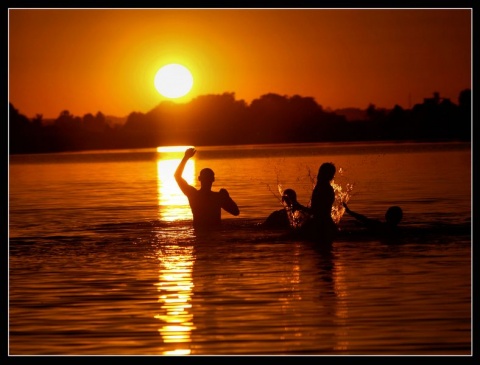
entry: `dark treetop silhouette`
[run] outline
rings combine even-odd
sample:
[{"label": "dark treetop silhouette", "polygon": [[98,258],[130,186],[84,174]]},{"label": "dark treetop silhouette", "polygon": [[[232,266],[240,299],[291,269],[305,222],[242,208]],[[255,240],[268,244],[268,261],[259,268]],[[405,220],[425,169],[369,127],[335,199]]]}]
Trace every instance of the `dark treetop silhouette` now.
[{"label": "dark treetop silhouette", "polygon": [[249,106],[244,100],[236,100],[233,93],[200,96],[185,105],[163,102],[147,113],[132,112],[126,119],[106,116],[99,112],[95,115],[74,116],[65,110],[54,120],[43,120],[41,113],[31,120],[22,114],[10,103],[9,114],[9,154],[109,149],[143,148],[173,145],[228,145],[346,141],[471,141],[471,90],[467,89],[459,94],[458,105],[434,92],[433,98],[425,98],[423,103],[414,105],[411,109],[404,109],[397,105],[391,110],[377,108],[371,103],[366,110],[357,109],[355,116],[342,110],[334,111],[325,110],[312,98],[297,95],[290,97],[270,93],[252,101]]}]

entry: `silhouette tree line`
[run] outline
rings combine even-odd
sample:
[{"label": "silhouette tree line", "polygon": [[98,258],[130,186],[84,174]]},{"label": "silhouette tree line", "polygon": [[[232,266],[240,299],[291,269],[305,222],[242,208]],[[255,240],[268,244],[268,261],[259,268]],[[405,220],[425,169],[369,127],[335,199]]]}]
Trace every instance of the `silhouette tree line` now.
[{"label": "silhouette tree line", "polygon": [[234,93],[200,96],[185,104],[178,104],[168,101],[163,102],[147,113],[132,112],[123,124],[116,124],[100,112],[95,115],[89,113],[81,117],[75,116],[65,109],[53,122],[46,123],[40,114],[31,120],[23,115],[10,103],[9,108],[9,154],[57,152],[102,149],[146,148],[167,145],[225,145],[349,141],[471,141],[471,89],[466,89],[459,94],[458,103],[440,97],[439,93],[434,93],[432,98],[425,98],[423,103],[414,105],[412,109],[404,109],[397,105],[391,110],[378,109],[371,103],[365,111],[366,118],[361,120],[350,120],[334,111],[327,111],[312,98],[295,95],[291,97],[270,93],[252,101],[248,106],[244,100],[236,100]]}]

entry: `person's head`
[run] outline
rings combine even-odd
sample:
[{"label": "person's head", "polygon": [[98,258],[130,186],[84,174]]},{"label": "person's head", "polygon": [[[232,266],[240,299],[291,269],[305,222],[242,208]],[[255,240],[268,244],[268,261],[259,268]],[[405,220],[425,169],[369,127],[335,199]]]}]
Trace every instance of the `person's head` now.
[{"label": "person's head", "polygon": [[213,170],[209,168],[205,168],[200,171],[198,178],[198,180],[203,184],[209,184],[211,185],[215,180],[215,176]]},{"label": "person's head", "polygon": [[282,198],[282,202],[284,202],[288,205],[291,205],[297,202],[296,192],[292,189],[286,189],[283,191]]},{"label": "person's head", "polygon": [[317,177],[317,181],[331,181],[334,177],[336,172],[336,168],[334,164],[330,162],[326,162],[321,165],[319,169]]},{"label": "person's head", "polygon": [[401,221],[403,217],[403,213],[402,209],[398,206],[393,206],[388,208],[385,214],[385,218],[386,222],[392,225],[396,225]]}]

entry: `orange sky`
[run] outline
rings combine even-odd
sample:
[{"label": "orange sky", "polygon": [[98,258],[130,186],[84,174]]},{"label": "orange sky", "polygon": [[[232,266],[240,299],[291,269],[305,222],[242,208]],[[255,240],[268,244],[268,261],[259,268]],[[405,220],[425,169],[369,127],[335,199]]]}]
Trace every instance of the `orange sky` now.
[{"label": "orange sky", "polygon": [[471,87],[472,72],[471,9],[188,9],[9,9],[9,100],[19,112],[30,118],[42,113],[44,119],[55,118],[65,109],[75,116],[100,113],[122,117],[134,112],[147,113],[165,99],[156,91],[153,82],[156,71],[165,63],[182,63],[190,69],[194,77],[194,87],[187,96],[176,100],[186,102],[200,95],[231,92],[248,103],[264,94],[271,92],[288,96],[298,95],[314,97],[317,103],[326,108],[358,107],[364,109],[371,103],[379,107],[391,108],[396,104],[408,108],[437,92],[456,103],[460,91]]}]

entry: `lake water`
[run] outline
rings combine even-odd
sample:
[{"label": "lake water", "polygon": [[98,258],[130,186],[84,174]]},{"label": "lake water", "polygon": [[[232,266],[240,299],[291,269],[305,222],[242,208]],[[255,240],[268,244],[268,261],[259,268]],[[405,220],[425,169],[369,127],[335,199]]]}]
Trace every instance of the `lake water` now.
[{"label": "lake water", "polygon": [[[197,237],[192,229],[190,208],[172,176],[184,152],[161,152],[149,149],[9,156],[9,168],[8,355],[416,355],[472,355],[472,176],[471,145],[467,143],[376,143],[370,144],[334,143],[322,144],[197,147],[197,154],[188,163],[183,176],[193,185],[201,168],[210,167],[216,172],[215,190],[225,187],[241,209],[238,218],[223,212],[224,230]],[[388,206],[399,205],[404,211],[402,238],[391,243],[367,234],[339,207],[336,211],[340,234],[330,250],[322,250],[313,243],[300,240],[281,240],[283,232],[262,230],[258,225],[274,210],[280,209],[279,187],[296,189],[300,203],[307,205],[319,165],[324,162],[334,162],[338,170],[334,180],[339,200],[347,200],[350,209],[381,220]]]}]

